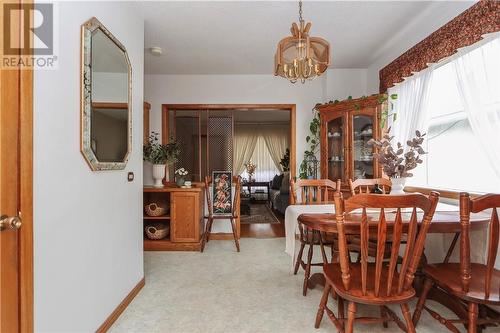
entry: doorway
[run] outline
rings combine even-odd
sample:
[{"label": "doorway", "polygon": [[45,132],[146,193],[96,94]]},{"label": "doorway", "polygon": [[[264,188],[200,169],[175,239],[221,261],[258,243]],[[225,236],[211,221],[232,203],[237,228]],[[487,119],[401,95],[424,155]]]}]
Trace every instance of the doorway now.
[{"label": "doorway", "polygon": [[[284,236],[284,210],[289,203],[288,182],[284,185],[285,190],[280,194],[281,184],[278,185],[278,180],[289,179],[296,176],[295,104],[212,104],[208,105],[198,104],[184,104],[166,105],[162,106],[162,141],[166,144],[171,136],[183,142],[184,148],[178,163],[169,170],[171,176],[175,168],[182,167],[192,170],[192,181],[196,182],[201,181],[215,170],[229,170],[242,178],[240,213],[237,223],[237,234],[241,237],[256,237],[260,238]],[[212,234],[212,239],[227,239],[232,235],[223,231]],[[247,167],[250,163],[258,165],[256,171],[249,175]],[[283,169],[282,162],[287,163],[286,170]]]}]

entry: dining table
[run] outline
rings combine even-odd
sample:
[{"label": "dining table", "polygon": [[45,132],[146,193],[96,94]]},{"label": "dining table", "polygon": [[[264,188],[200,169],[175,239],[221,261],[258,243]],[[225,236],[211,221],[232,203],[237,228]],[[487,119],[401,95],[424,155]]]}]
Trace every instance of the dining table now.
[{"label": "dining table", "polygon": [[[451,204],[439,202],[428,231],[428,235],[420,268],[428,262],[441,262],[446,258],[450,258],[459,238],[461,228],[459,210],[459,206]],[[305,225],[315,225],[315,230],[332,232],[336,232],[335,207],[333,203],[311,204],[289,206],[285,213],[285,229],[286,245],[285,252],[291,256],[291,271],[296,258],[296,247],[298,230],[298,221]],[[435,301],[445,306],[461,318],[467,318],[467,311],[459,301],[452,298],[438,288],[432,288],[427,298]],[[485,236],[489,222],[490,214],[484,213],[470,214],[471,232],[478,232]],[[347,233],[359,234],[361,215],[361,211],[354,211],[346,214],[344,227]],[[324,278],[322,273],[311,274],[308,285],[310,289],[318,285],[324,285]],[[368,216],[369,229],[376,237],[377,222],[370,223],[370,219],[378,220],[379,209],[371,212],[367,210]],[[418,295],[423,283],[423,276],[421,271],[416,273],[415,288]],[[394,222],[395,211],[386,211],[387,224],[389,229]],[[405,221],[409,221],[412,211],[402,209],[403,228],[405,228]],[[444,243],[444,237],[438,237],[447,234],[452,235],[449,245]],[[475,249],[480,258],[485,249]],[[417,210],[419,222],[422,218],[423,212]],[[490,315],[500,315],[496,310],[491,309]]]}]

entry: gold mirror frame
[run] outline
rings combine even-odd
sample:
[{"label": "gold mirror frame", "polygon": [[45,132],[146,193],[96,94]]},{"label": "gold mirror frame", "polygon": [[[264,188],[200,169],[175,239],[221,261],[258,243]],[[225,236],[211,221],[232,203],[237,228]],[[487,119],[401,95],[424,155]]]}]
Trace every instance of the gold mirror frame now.
[{"label": "gold mirror frame", "polygon": [[[126,49],[98,19],[94,17],[84,23],[81,27],[81,104],[81,111],[80,150],[85,159],[93,171],[106,170],[122,170],[125,168],[132,149],[132,114],[131,109],[132,97],[132,70],[130,61]],[[92,148],[91,135],[92,94],[92,72],[91,68],[92,54],[92,33],[99,29],[119,47],[123,51],[128,67],[128,101],[127,105],[128,111],[128,118],[127,151],[122,161],[112,162],[100,162],[97,158]]]}]

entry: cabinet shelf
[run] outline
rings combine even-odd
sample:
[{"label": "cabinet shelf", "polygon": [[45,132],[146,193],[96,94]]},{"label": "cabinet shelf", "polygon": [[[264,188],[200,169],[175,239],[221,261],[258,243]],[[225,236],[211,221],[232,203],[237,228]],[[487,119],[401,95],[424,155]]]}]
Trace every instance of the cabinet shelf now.
[{"label": "cabinet shelf", "polygon": [[148,220],[170,220],[170,216],[166,215],[160,216],[149,216],[145,215],[144,214],[143,219]]},{"label": "cabinet shelf", "polygon": [[187,243],[176,243],[171,241],[168,237],[163,239],[157,240],[152,240],[144,236],[143,246],[145,251],[199,251],[201,248],[201,242]]}]

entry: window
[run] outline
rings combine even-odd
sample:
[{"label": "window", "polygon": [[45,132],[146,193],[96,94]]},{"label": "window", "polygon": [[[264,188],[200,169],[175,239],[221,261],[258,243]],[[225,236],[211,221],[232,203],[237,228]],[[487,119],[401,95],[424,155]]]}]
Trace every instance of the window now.
[{"label": "window", "polygon": [[[500,192],[500,178],[493,168],[492,162],[485,150],[484,137],[482,142],[472,129],[469,119],[461,98],[456,71],[454,63],[456,59],[434,70],[430,90],[428,106],[429,124],[427,133],[426,148],[427,154],[424,159],[424,164],[416,169],[413,178],[408,181],[408,185],[422,186],[434,188],[483,192]],[[491,43],[500,44],[497,40],[487,43],[471,51],[468,64],[473,71],[482,70],[498,73],[500,66],[497,61],[493,62],[484,61],[492,54],[483,54],[487,52],[499,52],[492,47]],[[490,93],[487,99],[481,96],[481,103],[487,100],[488,107],[480,111],[494,114],[489,119],[492,126],[500,131],[500,113],[498,93]],[[496,142],[495,136],[492,135],[491,144],[485,148],[500,150],[500,142]],[[494,82],[486,80],[490,91],[500,90],[500,86],[496,86],[498,81]]]}]

